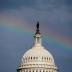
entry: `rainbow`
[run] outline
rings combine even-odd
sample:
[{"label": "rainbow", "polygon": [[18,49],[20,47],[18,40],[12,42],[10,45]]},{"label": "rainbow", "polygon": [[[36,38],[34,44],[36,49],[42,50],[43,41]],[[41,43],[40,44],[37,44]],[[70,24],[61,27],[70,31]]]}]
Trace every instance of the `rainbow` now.
[{"label": "rainbow", "polygon": [[[33,34],[32,30],[30,30],[29,26],[26,25],[30,24],[26,21],[23,21],[14,17],[10,17],[4,16],[5,17],[0,17],[0,28],[3,28],[1,27],[6,28],[10,31],[17,32],[21,34],[23,34],[23,32],[31,34]],[[53,41],[54,42],[58,45],[61,45],[65,47],[63,48],[68,48],[70,50],[72,50],[71,47],[72,49],[72,46],[68,40],[67,41],[67,37],[60,36],[62,37],[60,39],[57,33],[56,35],[56,32],[54,32],[52,33],[51,31],[51,35],[49,32],[49,35],[45,35],[44,38],[45,39],[49,41]],[[54,33],[55,33],[55,34],[54,35]]]}]

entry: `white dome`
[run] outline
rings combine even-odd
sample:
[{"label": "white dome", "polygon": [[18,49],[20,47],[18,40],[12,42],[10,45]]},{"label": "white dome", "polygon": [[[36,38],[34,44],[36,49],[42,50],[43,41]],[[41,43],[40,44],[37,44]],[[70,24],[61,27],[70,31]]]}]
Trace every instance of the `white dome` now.
[{"label": "white dome", "polygon": [[[41,43],[41,35],[39,31],[39,24],[37,25],[37,29],[34,37],[35,38],[35,43],[34,46],[30,49],[22,56],[21,63],[19,67],[18,71],[20,71],[21,70],[21,72],[23,71],[23,72],[29,72],[30,71],[31,72],[32,70],[38,70],[38,69],[40,70],[41,68],[48,71],[48,72],[51,71],[52,72],[54,71],[54,72],[57,72],[57,68],[54,62],[54,59],[52,55],[48,50],[45,49],[42,45]],[[34,72],[34,71],[33,72]],[[36,71],[35,71],[36,72]]]},{"label": "white dome", "polygon": [[21,64],[27,64],[25,63],[30,64],[28,63],[33,64],[42,64],[42,63],[46,64],[44,63],[52,65],[54,64],[54,60],[53,57],[50,52],[46,50],[43,46],[35,46],[33,47],[26,52],[23,56],[21,62],[22,60]]}]

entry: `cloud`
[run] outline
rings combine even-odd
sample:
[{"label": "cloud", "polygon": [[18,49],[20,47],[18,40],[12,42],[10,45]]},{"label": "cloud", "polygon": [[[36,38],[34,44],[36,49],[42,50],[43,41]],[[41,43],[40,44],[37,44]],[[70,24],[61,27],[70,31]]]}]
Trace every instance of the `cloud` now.
[{"label": "cloud", "polygon": [[19,8],[23,6],[26,7],[32,8],[43,9],[48,9],[50,7],[57,7],[57,8],[61,6],[66,6],[66,7],[71,9],[72,5],[72,1],[70,0],[0,0],[0,10],[13,9]]},{"label": "cloud", "polygon": [[0,10],[7,9],[19,8],[21,6],[31,7],[35,4],[35,0],[0,0]]}]

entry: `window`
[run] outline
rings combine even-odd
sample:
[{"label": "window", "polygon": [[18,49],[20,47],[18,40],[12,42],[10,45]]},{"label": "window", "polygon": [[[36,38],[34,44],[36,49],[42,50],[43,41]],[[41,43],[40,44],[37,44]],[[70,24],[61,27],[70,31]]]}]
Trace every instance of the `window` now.
[{"label": "window", "polygon": [[39,71],[41,72],[41,70]]},{"label": "window", "polygon": [[32,60],[32,57],[31,58]]},{"label": "window", "polygon": [[35,58],[38,59],[38,57]]},{"label": "window", "polygon": [[48,72],[47,70],[46,72]]},{"label": "window", "polygon": [[49,59],[50,61],[50,56]]},{"label": "window", "polygon": [[32,71],[34,72],[34,70]]},{"label": "window", "polygon": [[31,72],[30,70],[29,72]]},{"label": "window", "polygon": [[23,68],[23,65],[22,66]]},{"label": "window", "polygon": [[35,59],[35,57],[32,58]]},{"label": "window", "polygon": [[47,59],[48,61],[48,56]]},{"label": "window", "polygon": [[43,57],[42,58],[43,60]]},{"label": "window", "polygon": [[36,72],[38,72],[37,69]]}]

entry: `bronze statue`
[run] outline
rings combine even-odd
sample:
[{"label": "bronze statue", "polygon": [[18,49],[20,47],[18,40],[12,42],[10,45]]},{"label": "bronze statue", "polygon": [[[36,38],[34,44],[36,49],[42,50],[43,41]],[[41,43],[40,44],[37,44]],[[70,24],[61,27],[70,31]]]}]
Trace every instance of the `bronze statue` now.
[{"label": "bronze statue", "polygon": [[36,28],[36,34],[40,34],[39,25],[39,21],[38,21],[36,26],[37,30]]},{"label": "bronze statue", "polygon": [[39,22],[38,21],[36,26],[38,31],[39,29]]}]

